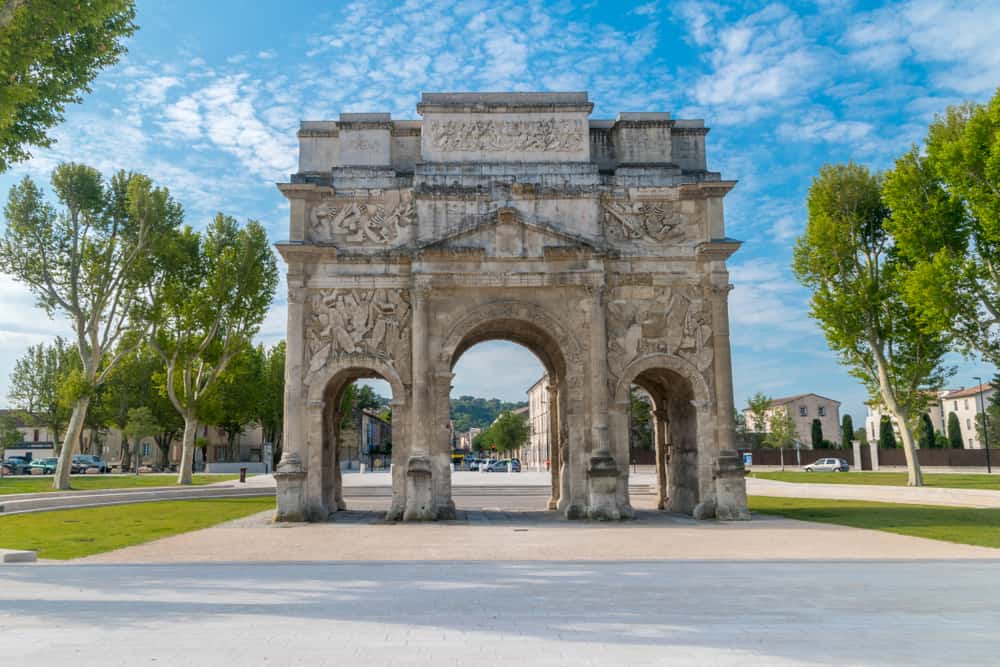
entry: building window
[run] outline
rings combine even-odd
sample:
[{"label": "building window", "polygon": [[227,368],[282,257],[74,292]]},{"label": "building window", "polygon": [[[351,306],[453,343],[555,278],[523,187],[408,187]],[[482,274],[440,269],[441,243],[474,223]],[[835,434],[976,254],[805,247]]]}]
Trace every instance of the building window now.
[{"label": "building window", "polygon": [[215,461],[224,461],[226,457],[226,446],[216,446],[214,454]]},{"label": "building window", "polygon": [[143,443],[142,446],[142,456],[147,458],[150,454],[150,445],[147,443]]},{"label": "building window", "polygon": [[967,429],[971,429],[971,421],[968,417],[967,420]]},{"label": "building window", "polygon": [[825,417],[826,415],[826,410],[825,406],[819,406],[818,409],[818,413],[819,417]]},{"label": "building window", "polygon": [[973,439],[971,438],[969,438],[968,447],[969,449],[973,449],[974,448],[973,443]]},{"label": "building window", "polygon": [[964,409],[967,410],[969,409],[968,403],[968,399],[964,399],[963,403],[964,405]]},{"label": "building window", "polygon": [[808,416],[808,410],[806,406],[800,406],[799,409],[799,413],[801,417],[805,417]]}]

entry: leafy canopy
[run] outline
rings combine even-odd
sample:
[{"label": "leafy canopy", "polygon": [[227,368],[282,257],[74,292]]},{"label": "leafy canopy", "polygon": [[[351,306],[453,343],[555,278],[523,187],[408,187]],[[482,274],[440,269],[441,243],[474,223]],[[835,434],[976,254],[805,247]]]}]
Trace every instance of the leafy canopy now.
[{"label": "leafy canopy", "polygon": [[53,142],[47,131],[61,121],[67,104],[81,101],[81,94],[90,91],[90,84],[101,69],[115,64],[126,51],[123,41],[136,31],[134,0],[0,0],[0,79],[2,86],[0,97],[0,174],[14,163],[30,157],[30,146],[47,147]]}]

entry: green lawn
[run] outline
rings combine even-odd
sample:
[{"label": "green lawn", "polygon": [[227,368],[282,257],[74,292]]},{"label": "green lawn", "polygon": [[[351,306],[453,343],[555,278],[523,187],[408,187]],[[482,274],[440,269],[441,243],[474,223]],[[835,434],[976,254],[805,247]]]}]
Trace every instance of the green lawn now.
[{"label": "green lawn", "polygon": [[[176,474],[158,474],[126,475],[79,476],[75,475],[71,477],[72,490],[87,490],[171,486],[176,484]],[[54,492],[52,488],[52,476],[42,476],[38,477],[5,477],[0,480],[0,495],[23,493]],[[238,475],[197,475],[193,476],[193,485],[202,485],[236,479]]]},{"label": "green lawn", "polygon": [[748,499],[751,510],[755,512],[780,515],[788,518],[879,530],[906,535],[987,547],[1000,548],[1000,509],[977,509],[840,500],[786,498],[753,496]]},{"label": "green lawn", "polygon": [[[846,473],[787,471],[785,472],[751,472],[750,477],[788,482],[800,482],[842,484],[905,486],[907,479],[906,472],[850,472]],[[990,475],[981,473],[959,474],[944,474],[924,473],[925,486],[936,487],[996,490],[1000,490],[1000,472]]]},{"label": "green lawn", "polygon": [[168,501],[15,515],[6,517],[0,516],[0,547],[38,551],[39,558],[65,560],[113,550],[207,527],[274,508],[274,497]]}]

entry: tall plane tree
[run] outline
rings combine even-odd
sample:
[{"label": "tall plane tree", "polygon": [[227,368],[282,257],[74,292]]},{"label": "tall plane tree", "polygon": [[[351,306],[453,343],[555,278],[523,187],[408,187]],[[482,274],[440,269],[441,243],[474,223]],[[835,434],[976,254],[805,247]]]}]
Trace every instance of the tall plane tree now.
[{"label": "tall plane tree", "polygon": [[136,30],[134,0],[0,0],[0,80],[4,81],[0,98],[0,172],[5,171],[12,163],[29,157],[29,146],[50,146],[48,130],[62,120],[62,115],[67,104],[79,101],[100,69],[113,65],[125,52],[124,40]]},{"label": "tall plane tree", "polygon": [[135,311],[141,300],[143,283],[147,277],[149,250],[166,231],[179,223],[183,213],[165,189],[155,188],[149,178],[140,174],[119,172],[107,183],[96,169],[80,164],[68,163],[57,166],[52,175],[52,185],[62,209],[58,211],[45,200],[41,190],[28,176],[11,189],[5,212],[7,224],[0,246],[0,268],[28,286],[50,317],[59,314],[69,318],[81,362],[81,373],[74,383],[73,409],[64,435],[53,485],[57,489],[69,489],[72,457],[84,426],[92,392],[105,380],[130,347],[117,345],[136,327]]},{"label": "tall plane tree", "polygon": [[881,195],[882,179],[862,166],[853,164],[824,166],[810,188],[808,198],[808,223],[804,234],[798,239],[794,254],[794,270],[799,281],[812,290],[811,315],[820,323],[828,342],[853,375],[865,384],[874,400],[885,407],[898,424],[906,458],[909,486],[923,485],[911,420],[925,409],[928,390],[940,388],[947,374],[941,370],[941,360],[947,349],[947,339],[934,329],[918,327],[914,314],[902,297],[901,287],[909,267],[893,250],[893,243],[886,227],[890,212]]},{"label": "tall plane tree", "polygon": [[888,225],[900,254],[914,265],[903,285],[906,299],[919,315],[919,323],[930,329],[949,329],[964,352],[976,352],[996,366],[1000,366],[1000,90],[987,105],[968,104],[950,108],[930,126],[924,153],[916,148],[900,157],[885,183],[884,196],[893,211]]},{"label": "tall plane tree", "polygon": [[159,275],[152,287],[150,317],[153,328],[149,343],[165,363],[164,391],[184,421],[178,483],[190,485],[199,408],[214,384],[234,358],[244,350],[258,330],[270,305],[278,280],[276,263],[262,226],[253,220],[241,229],[233,218],[218,214],[202,235],[186,227],[164,245],[156,260]]},{"label": "tall plane tree", "polygon": [[51,344],[41,343],[29,347],[25,355],[17,360],[11,376],[8,397],[13,405],[26,413],[31,424],[45,426],[49,431],[56,447],[61,448],[60,435],[71,414],[61,397],[60,388],[66,380],[73,365],[72,355],[77,354],[74,348],[70,346],[60,337],[56,337]]}]

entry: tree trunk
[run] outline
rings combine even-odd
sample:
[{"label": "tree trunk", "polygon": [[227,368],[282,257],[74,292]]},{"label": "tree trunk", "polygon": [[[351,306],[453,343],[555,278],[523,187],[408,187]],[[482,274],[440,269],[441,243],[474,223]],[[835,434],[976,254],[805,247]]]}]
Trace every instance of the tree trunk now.
[{"label": "tree trunk", "polygon": [[177,483],[181,485],[190,485],[192,482],[192,472],[197,424],[197,420],[193,411],[184,415],[184,430],[182,438],[182,447],[181,460],[179,465]]},{"label": "tree trunk", "polygon": [[70,477],[73,456],[83,428],[90,399],[88,395],[78,399],[74,407],[59,455],[53,482],[53,490],[70,490]]},{"label": "tree trunk", "polygon": [[124,472],[128,470],[131,466],[131,459],[132,461],[130,445],[127,438],[123,433],[122,440],[120,462],[121,471]]},{"label": "tree trunk", "polygon": [[893,414],[899,425],[908,472],[908,486],[923,486],[922,474],[911,428],[908,419],[909,415],[901,411]]}]

